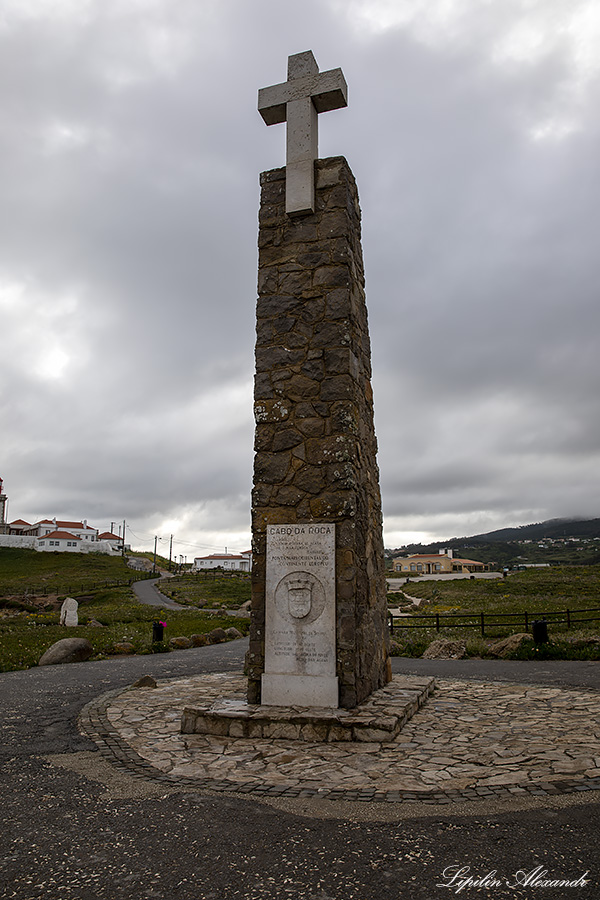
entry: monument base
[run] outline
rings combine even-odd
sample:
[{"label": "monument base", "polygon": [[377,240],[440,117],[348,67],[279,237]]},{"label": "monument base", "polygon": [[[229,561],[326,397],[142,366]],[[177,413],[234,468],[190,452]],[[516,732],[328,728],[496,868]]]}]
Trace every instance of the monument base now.
[{"label": "monument base", "polygon": [[312,708],[296,706],[278,706],[252,705],[243,700],[240,692],[215,690],[214,699],[207,695],[201,705],[188,706],[184,708],[181,721],[181,733],[187,735],[210,735],[223,738],[274,739],[329,743],[341,741],[374,743],[394,741],[405,724],[427,700],[435,688],[435,679],[431,677],[396,676],[386,687],[375,692],[365,701],[353,709]]},{"label": "monument base", "polygon": [[338,708],[339,704],[339,695],[338,678],[334,676],[318,676],[264,673],[262,677],[261,694],[261,705],[266,706],[292,706]]}]

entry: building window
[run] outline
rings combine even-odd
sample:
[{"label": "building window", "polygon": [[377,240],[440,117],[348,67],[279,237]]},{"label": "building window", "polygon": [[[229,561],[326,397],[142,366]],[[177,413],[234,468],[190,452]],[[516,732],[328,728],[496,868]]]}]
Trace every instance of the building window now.
[{"label": "building window", "polygon": [[410,571],[416,571],[416,566],[413,562],[413,564],[410,564]]},{"label": "building window", "polygon": [[39,542],[39,546],[45,546],[45,540],[40,540]]}]

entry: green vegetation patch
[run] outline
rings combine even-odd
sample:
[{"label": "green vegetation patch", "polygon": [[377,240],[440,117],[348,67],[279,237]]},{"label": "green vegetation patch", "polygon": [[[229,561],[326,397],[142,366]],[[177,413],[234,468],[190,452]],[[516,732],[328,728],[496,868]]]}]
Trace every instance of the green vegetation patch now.
[{"label": "green vegetation patch", "polygon": [[51,593],[75,595],[79,592],[89,591],[103,584],[127,581],[139,578],[140,574],[129,568],[121,556],[116,557],[98,553],[49,553],[26,549],[10,548],[0,548],[0,597],[31,594],[39,595]]},{"label": "green vegetation patch", "polygon": [[251,600],[251,582],[248,574],[233,574],[229,575],[206,573],[193,574],[189,573],[162,581],[160,585],[160,591],[178,603],[196,606],[238,608],[245,602]]},{"label": "green vegetation patch", "polygon": [[533,614],[571,609],[600,607],[600,566],[564,566],[539,569],[531,569],[510,575],[506,578],[488,579],[458,579],[430,581],[412,580],[402,588],[407,594],[427,601],[426,612],[442,612],[444,608],[452,607],[460,612],[516,612],[527,611]]},{"label": "green vegetation patch", "polygon": [[[529,634],[533,621],[547,615],[549,643],[526,645],[511,657],[518,659],[600,659],[600,566],[566,566],[554,568],[530,569],[499,579],[458,579],[430,581],[411,580],[403,589],[408,595],[424,600],[419,607],[402,608],[410,613],[415,628],[401,628],[409,619],[396,619],[393,637],[393,655],[419,657],[433,640],[444,638],[466,642],[468,657],[490,657],[489,647],[492,640],[525,631],[524,616],[527,612]],[[477,618],[484,613],[484,632],[483,636]],[[401,605],[393,600],[399,594],[388,594],[391,605]],[[439,632],[432,617],[439,614]],[[570,627],[564,620],[569,609]],[[458,627],[471,623],[472,627]],[[587,613],[580,610],[596,610]]]},{"label": "green vegetation patch", "polygon": [[[179,611],[159,609],[143,605],[134,598],[131,589],[124,587],[104,590],[79,605],[79,627],[67,628],[58,624],[59,612],[31,613],[13,613],[0,619],[0,672],[29,668],[36,665],[43,654],[53,643],[66,637],[83,637],[90,641],[94,649],[93,659],[102,659],[113,655],[115,643],[126,642],[133,644],[135,653],[159,652],[168,648],[169,638],[206,633],[217,627],[226,628],[234,625],[243,635],[249,631],[249,619],[230,616],[214,616],[192,609]],[[152,643],[152,623],[159,620],[167,623],[163,645]],[[95,619],[102,627],[88,624]]]}]

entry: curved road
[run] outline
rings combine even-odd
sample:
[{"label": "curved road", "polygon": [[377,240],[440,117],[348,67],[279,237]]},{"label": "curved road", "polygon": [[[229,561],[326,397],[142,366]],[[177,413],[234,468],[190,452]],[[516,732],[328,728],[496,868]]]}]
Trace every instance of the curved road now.
[{"label": "curved road", "polygon": [[[448,866],[470,866],[469,875],[481,877],[496,869],[498,886],[484,892],[493,900],[543,897],[555,900],[569,896],[594,899],[600,895],[598,835],[600,827],[600,804],[588,795],[490,804],[485,802],[435,811],[396,804],[345,803],[312,800],[268,801],[164,786],[116,770],[101,757],[93,743],[79,734],[75,723],[81,706],[99,694],[128,685],[145,673],[164,678],[219,671],[240,671],[247,640],[197,649],[0,674],[0,721],[3,739],[0,748],[0,897],[15,900],[223,900],[299,897],[303,900],[430,900],[455,893],[438,887]],[[510,663],[499,661],[433,661],[396,659],[393,670],[512,681],[537,681],[598,689],[599,663]],[[575,890],[514,886],[514,872],[534,870],[539,864],[554,878],[578,878],[589,870],[590,884]],[[479,895],[480,890],[465,888],[459,896]]]},{"label": "curved road", "polygon": [[141,580],[133,583],[132,587],[139,601],[144,604],[154,607],[173,609],[183,609],[186,608],[176,603],[168,597],[160,592],[157,585],[162,579],[157,577],[156,579]]}]

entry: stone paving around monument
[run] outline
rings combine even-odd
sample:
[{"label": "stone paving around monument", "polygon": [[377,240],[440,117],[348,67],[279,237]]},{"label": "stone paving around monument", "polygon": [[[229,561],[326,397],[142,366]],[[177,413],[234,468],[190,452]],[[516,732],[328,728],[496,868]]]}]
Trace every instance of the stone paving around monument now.
[{"label": "stone paving around monument", "polygon": [[[243,696],[245,679],[241,676],[220,673],[159,682],[157,688],[136,688],[105,695],[84,708],[79,725],[114,763],[139,776],[222,791],[291,796],[317,796],[333,799],[440,803],[501,796],[543,795],[600,789],[600,697],[597,692],[526,685],[450,680],[438,681],[436,692],[391,742],[326,743],[272,739],[243,739],[179,733],[183,706],[205,703],[212,697]],[[394,683],[410,688],[412,676],[395,676]]]}]

